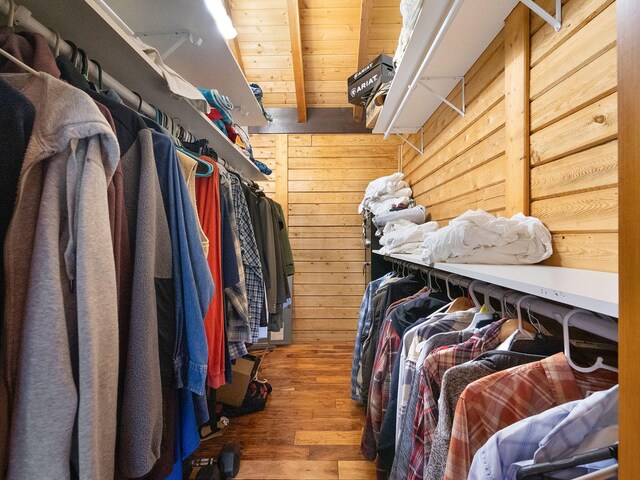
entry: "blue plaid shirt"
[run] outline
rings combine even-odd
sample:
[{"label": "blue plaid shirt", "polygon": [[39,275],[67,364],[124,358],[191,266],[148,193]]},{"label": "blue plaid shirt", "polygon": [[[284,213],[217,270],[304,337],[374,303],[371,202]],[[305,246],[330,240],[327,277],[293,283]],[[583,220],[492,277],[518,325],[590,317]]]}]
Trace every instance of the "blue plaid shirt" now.
[{"label": "blue plaid shirt", "polygon": [[259,253],[245,197],[239,179],[234,175],[230,175],[233,206],[236,215],[241,251],[242,262],[244,266],[246,290],[248,299],[249,324],[251,331],[251,343],[257,343],[259,338],[259,332],[262,309],[265,302],[264,298],[265,292]]},{"label": "blue plaid shirt", "polygon": [[526,418],[494,434],[473,458],[468,480],[504,480],[514,479],[522,465],[514,464],[533,458],[536,464],[557,460],[571,456],[584,441],[587,436],[597,430],[618,423],[618,385],[608,390],[594,393],[585,399],[566,403],[534,416]]},{"label": "blue plaid shirt", "polygon": [[363,403],[362,392],[362,385],[358,378],[358,372],[361,367],[362,344],[364,340],[368,336],[371,325],[373,312],[372,309],[372,300],[375,293],[384,281],[394,276],[390,273],[381,278],[371,281],[367,287],[361,303],[359,314],[352,366],[351,381],[351,396],[353,400]]}]

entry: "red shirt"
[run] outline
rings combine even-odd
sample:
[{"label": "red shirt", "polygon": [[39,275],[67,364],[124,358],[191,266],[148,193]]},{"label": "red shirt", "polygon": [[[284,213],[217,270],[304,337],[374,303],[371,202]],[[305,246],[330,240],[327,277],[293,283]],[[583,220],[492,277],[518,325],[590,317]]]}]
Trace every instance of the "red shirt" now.
[{"label": "red shirt", "polygon": [[222,281],[221,254],[221,241],[219,173],[216,163],[203,156],[204,161],[209,161],[215,167],[212,175],[208,177],[198,177],[196,181],[196,197],[198,214],[202,228],[209,241],[209,248],[207,259],[215,287],[214,295],[204,320],[204,324],[208,346],[208,363],[207,384],[213,388],[218,388],[225,383],[225,349],[224,326],[224,311]]}]

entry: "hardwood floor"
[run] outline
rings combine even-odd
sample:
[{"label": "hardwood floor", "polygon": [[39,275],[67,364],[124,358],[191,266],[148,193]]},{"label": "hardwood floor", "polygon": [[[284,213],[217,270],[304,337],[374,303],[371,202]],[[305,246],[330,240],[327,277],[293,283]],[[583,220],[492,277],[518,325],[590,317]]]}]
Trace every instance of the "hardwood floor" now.
[{"label": "hardwood floor", "polygon": [[274,387],[266,409],[262,412],[231,420],[231,424],[224,430],[223,435],[203,443],[194,457],[215,457],[225,442],[238,442],[243,448],[241,464],[238,480],[319,480],[329,479],[350,480],[368,480],[376,478],[374,464],[363,460],[360,453],[360,440],[365,416],[364,409],[350,399],[350,378],[353,343],[296,345],[279,347],[264,358],[258,378],[265,378]]}]

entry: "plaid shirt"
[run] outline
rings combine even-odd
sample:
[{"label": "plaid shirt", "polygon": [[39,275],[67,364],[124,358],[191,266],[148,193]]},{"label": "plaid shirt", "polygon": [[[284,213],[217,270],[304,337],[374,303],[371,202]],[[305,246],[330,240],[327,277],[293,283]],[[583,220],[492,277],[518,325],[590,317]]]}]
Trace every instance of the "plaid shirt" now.
[{"label": "plaid shirt", "polygon": [[429,290],[424,288],[414,295],[396,302],[389,307],[383,323],[373,367],[368,399],[366,421],[362,437],[361,450],[364,457],[370,460],[376,459],[377,446],[382,422],[389,400],[390,390],[389,388],[394,361],[401,344],[401,338],[392,326],[391,315],[396,308],[417,298],[428,295]]},{"label": "plaid shirt", "polygon": [[540,361],[499,372],[479,380],[466,387],[457,404],[444,480],[457,480],[467,478],[472,460],[475,454],[488,440],[496,432],[518,421],[567,402],[584,398],[587,391],[599,391],[612,387],[617,381],[617,376],[614,372],[599,371],[588,374],[574,373],[562,352]]},{"label": "plaid shirt", "polygon": [[[406,403],[406,411],[404,414],[402,423],[398,429],[402,433],[397,438],[395,455],[391,473],[391,478],[406,479],[409,466],[409,462],[413,447],[413,428],[415,411],[419,402],[420,396],[418,390],[418,383],[416,375],[411,386],[411,390]],[[475,333],[479,331],[483,332],[489,327],[485,327],[485,329],[473,331],[457,331],[438,334],[432,337],[420,345],[419,356],[415,366],[416,371],[421,370],[427,356],[433,351],[444,346],[454,346],[467,340]]]},{"label": "plaid shirt", "polygon": [[[467,326],[473,319],[476,309],[448,313],[438,315],[438,325],[442,327],[439,331],[435,331],[422,324],[415,327],[405,333],[400,363],[401,367],[398,384],[396,422],[397,429],[396,437],[398,441],[402,429],[397,427],[403,425],[404,419],[406,413],[412,386],[414,382],[417,365],[421,350],[428,339],[438,333],[457,331]],[[462,336],[459,342],[447,342],[437,346],[452,345],[468,339]],[[469,337],[473,334],[469,331]]]},{"label": "plaid shirt", "polygon": [[361,367],[362,344],[369,333],[373,314],[372,309],[372,301],[374,294],[385,280],[387,280],[393,274],[387,274],[381,278],[371,281],[367,287],[360,306],[358,322],[351,373],[351,398],[359,403],[363,403],[362,392],[362,384],[358,376],[358,372]]},{"label": "plaid shirt", "polygon": [[541,463],[569,457],[574,454],[590,433],[618,423],[618,386],[608,390],[594,393],[585,399],[566,403],[543,412],[537,415],[523,419],[499,431],[490,438],[475,455],[469,474],[468,480],[515,480],[522,462]]},{"label": "plaid shirt", "polygon": [[504,319],[493,323],[485,332],[474,334],[469,340],[453,347],[443,347],[436,350],[427,356],[418,378],[418,387],[420,395],[414,418],[413,435],[413,446],[409,461],[407,480],[422,479],[424,470],[429,458],[431,444],[437,424],[438,412],[438,402],[442,378],[448,369],[471,360],[484,352],[492,349],[500,344],[499,335]]},{"label": "plaid shirt", "polygon": [[231,230],[231,235],[236,258],[238,274],[238,283],[224,287],[225,301],[225,321],[229,355],[232,361],[247,354],[246,343],[251,343],[251,333],[249,323],[248,299],[245,281],[245,275],[239,236],[238,224],[233,206],[233,194],[231,187],[230,175],[223,173],[221,168],[220,183],[221,195],[226,195],[227,200],[231,200],[228,205],[229,226]]},{"label": "plaid shirt", "polygon": [[264,301],[264,285],[260,257],[249,213],[248,207],[240,181],[235,175],[230,175],[233,206],[237,222],[242,260],[245,272],[245,281],[248,303],[249,324],[251,331],[251,343],[258,343],[260,323]]}]

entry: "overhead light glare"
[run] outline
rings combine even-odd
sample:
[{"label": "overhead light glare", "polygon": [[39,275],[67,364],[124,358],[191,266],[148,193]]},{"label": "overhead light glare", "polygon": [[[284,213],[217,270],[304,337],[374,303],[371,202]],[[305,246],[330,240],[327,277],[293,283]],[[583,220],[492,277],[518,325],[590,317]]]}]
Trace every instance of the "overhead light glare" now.
[{"label": "overhead light glare", "polygon": [[223,37],[228,40],[237,37],[237,32],[232,23],[231,19],[228,14],[222,0],[204,0],[205,3],[215,22],[218,29]]}]

